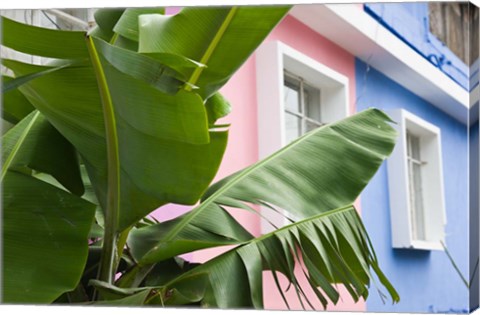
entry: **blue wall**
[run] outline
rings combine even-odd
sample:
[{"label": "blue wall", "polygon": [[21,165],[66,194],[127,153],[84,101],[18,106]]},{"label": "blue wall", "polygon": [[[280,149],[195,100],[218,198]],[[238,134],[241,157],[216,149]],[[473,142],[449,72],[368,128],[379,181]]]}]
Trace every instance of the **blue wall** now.
[{"label": "blue wall", "polygon": [[[479,157],[479,130],[478,113],[475,113],[477,121],[470,128],[470,174],[469,178],[470,182],[470,260],[470,269],[469,273],[472,284],[470,290],[470,309],[471,311],[478,308],[479,304],[479,272],[477,263],[479,258],[479,176],[479,166],[480,162]],[[476,105],[476,110],[478,110],[478,102]],[[475,111],[471,110],[471,114]]]},{"label": "blue wall", "polygon": [[[380,265],[399,293],[401,301],[393,306],[388,302],[384,304],[374,289],[367,301],[367,311],[402,312],[446,312],[463,313],[469,310],[468,291],[443,251],[427,251],[399,249],[392,249],[391,242],[390,216],[387,167],[385,162],[362,194],[362,216],[380,261]],[[361,111],[370,107],[375,107],[383,110],[402,108],[441,128],[442,152],[447,218],[446,235],[446,244],[462,273],[468,276],[468,141],[468,128],[402,87],[372,68],[368,70],[366,64],[356,59],[356,77],[357,111]]]},{"label": "blue wall", "polygon": [[366,12],[379,21],[379,22],[412,48],[464,88],[469,91],[469,85],[468,66],[434,35],[430,32],[429,23],[429,10],[427,2],[418,2],[414,3],[367,3],[364,7]]}]

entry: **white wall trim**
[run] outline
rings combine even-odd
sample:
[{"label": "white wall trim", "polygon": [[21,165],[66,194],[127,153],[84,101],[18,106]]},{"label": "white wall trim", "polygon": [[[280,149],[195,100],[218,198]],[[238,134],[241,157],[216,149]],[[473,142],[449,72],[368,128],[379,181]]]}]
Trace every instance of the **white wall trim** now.
[{"label": "white wall trim", "polygon": [[476,85],[474,89],[470,92],[470,108],[471,108],[476,104],[474,103],[478,103],[480,99],[480,84],[478,85]]},{"label": "white wall trim", "polygon": [[324,5],[297,5],[291,11],[291,15],[317,32],[381,72],[391,79],[466,125],[468,122],[468,109],[470,108],[469,93],[438,69],[366,13],[357,4],[326,4]]},{"label": "white wall trim", "polygon": [[471,105],[469,112],[469,126],[471,126],[478,121],[479,117],[479,110],[480,90],[480,84],[477,84],[474,89],[470,92],[470,107]]}]

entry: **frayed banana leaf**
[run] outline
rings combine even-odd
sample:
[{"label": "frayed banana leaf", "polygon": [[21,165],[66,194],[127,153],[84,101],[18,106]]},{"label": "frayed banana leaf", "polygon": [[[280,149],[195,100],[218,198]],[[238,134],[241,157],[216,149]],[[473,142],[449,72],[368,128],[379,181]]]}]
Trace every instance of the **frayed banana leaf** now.
[{"label": "frayed banana leaf", "polygon": [[[209,284],[202,300],[202,305],[224,308],[244,308],[248,307],[263,308],[262,270],[271,270],[287,308],[289,304],[283,293],[285,288],[280,288],[277,271],[288,279],[295,290],[302,306],[306,309],[306,304],[313,308],[315,296],[325,308],[330,303],[336,304],[340,299],[336,284],[344,285],[354,301],[367,297],[372,282],[379,281],[378,291],[384,299],[385,295],[379,284],[384,287],[393,302],[399,302],[399,296],[379,268],[378,262],[357,212],[353,206],[349,206],[332,210],[287,226],[258,238],[227,252],[184,274],[166,286],[173,286],[175,282],[199,273],[209,273]],[[316,293],[313,297],[306,294],[306,288]],[[295,271],[295,264],[300,264],[302,272]]]},{"label": "frayed banana leaf", "polygon": [[[314,309],[320,304],[325,308],[330,304],[337,304],[340,300],[338,285],[343,285],[356,303],[361,299],[367,299],[372,286],[376,287],[382,299],[389,299],[394,303],[399,302],[399,296],[391,284],[379,268],[379,264],[365,229],[355,208],[351,205],[337,209],[328,211],[312,217],[286,226],[267,234],[244,243],[229,251],[187,271],[166,283],[160,279],[156,281],[151,277],[147,287],[133,288],[120,288],[96,281],[93,284],[109,292],[111,298],[124,298],[145,290],[149,291],[147,304],[167,305],[198,304],[206,307],[233,308],[263,308],[263,271],[270,271],[286,306],[290,308],[290,303],[285,296],[285,290],[291,289],[295,290],[297,297],[304,309]],[[280,273],[290,282],[289,288],[280,287]],[[170,269],[164,264],[163,273]]]}]

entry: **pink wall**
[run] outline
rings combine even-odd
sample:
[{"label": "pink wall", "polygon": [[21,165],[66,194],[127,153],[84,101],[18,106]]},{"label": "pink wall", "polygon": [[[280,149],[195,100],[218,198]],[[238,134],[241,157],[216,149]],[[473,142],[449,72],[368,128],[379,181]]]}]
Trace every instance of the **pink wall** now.
[{"label": "pink wall", "polygon": [[[258,146],[255,56],[252,56],[238,71],[221,91],[232,105],[233,111],[228,117],[222,119],[221,123],[231,123],[229,141],[225,156],[215,181],[256,162],[258,158]],[[355,112],[355,58],[344,50],[318,34],[292,17],[288,15],[268,37],[266,41],[278,40],[342,74],[349,78],[349,89],[350,113]],[[264,285],[265,305],[266,309],[282,309],[286,308],[280,295],[277,290],[271,272],[264,272]],[[242,211],[235,211],[234,215],[246,228],[255,235],[260,235],[260,221],[258,216]],[[339,288],[342,292],[341,302],[336,306],[328,308],[330,310],[365,311],[365,302],[355,304],[343,288]],[[194,261],[203,262],[226,250],[226,249],[203,250],[187,256]],[[162,220],[188,210],[188,207],[169,206],[156,213]],[[301,306],[292,287],[286,294],[287,298],[291,303],[291,308],[301,310]],[[306,292],[313,302],[317,300],[313,292]],[[302,272],[299,265],[296,272],[301,279]],[[284,289],[288,286],[284,277],[281,282]],[[316,302],[315,308],[321,310],[322,306]],[[164,214],[166,209],[170,214]],[[307,280],[303,279],[301,283]]]}]

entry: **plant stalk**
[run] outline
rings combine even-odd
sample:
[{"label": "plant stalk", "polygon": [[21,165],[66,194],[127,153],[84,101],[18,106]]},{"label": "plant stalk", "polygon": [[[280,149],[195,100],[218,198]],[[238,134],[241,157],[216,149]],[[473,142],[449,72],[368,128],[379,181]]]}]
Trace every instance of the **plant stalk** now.
[{"label": "plant stalk", "polygon": [[86,38],[88,50],[90,55],[94,71],[96,75],[100,94],[103,108],[105,126],[107,150],[108,189],[107,194],[107,200],[105,212],[105,226],[101,258],[98,279],[105,282],[112,284],[114,280],[114,275],[116,267],[117,255],[116,250],[118,235],[118,227],[120,204],[120,166],[118,146],[118,139],[114,109],[112,100],[103,68],[101,64],[100,58],[94,44],[92,37],[88,36]]}]

